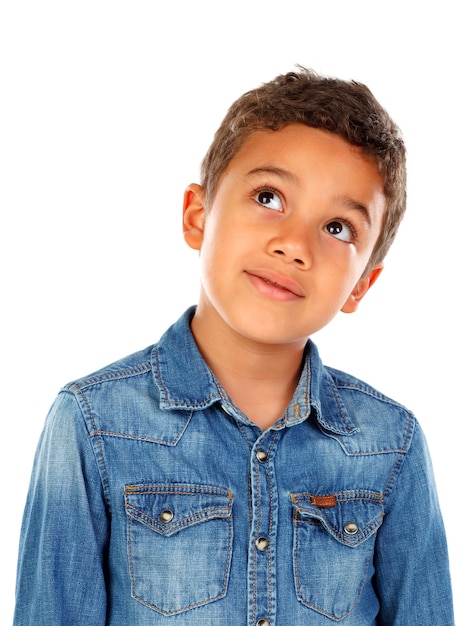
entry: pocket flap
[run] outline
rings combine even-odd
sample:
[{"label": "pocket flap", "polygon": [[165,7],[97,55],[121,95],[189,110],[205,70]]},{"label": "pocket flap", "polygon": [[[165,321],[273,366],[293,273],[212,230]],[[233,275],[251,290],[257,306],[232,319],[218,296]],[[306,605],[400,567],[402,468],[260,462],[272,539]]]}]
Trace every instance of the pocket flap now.
[{"label": "pocket flap", "polygon": [[149,484],[147,485],[129,485],[125,487],[125,503],[128,516],[148,526],[163,535],[169,536],[188,526],[194,525],[213,518],[226,518],[231,516],[232,495],[229,490],[206,486],[183,484]]},{"label": "pocket flap", "polygon": [[350,491],[336,494],[324,495],[298,494],[292,494],[292,499],[295,506],[295,524],[303,523],[321,525],[340,542],[350,547],[355,547],[367,539],[381,525],[384,515],[382,494],[368,491]]}]

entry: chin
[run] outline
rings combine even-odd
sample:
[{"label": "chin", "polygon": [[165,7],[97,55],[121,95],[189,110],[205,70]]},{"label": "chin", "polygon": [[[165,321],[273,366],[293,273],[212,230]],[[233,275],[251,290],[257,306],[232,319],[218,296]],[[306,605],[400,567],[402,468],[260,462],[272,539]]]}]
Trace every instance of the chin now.
[{"label": "chin", "polygon": [[305,343],[311,333],[307,334],[303,329],[297,329],[293,331],[289,328],[289,324],[277,323],[271,323],[268,321],[263,320],[255,322],[251,327],[248,325],[241,325],[235,326],[234,330],[245,339],[257,344],[270,345],[284,345],[296,343]]}]

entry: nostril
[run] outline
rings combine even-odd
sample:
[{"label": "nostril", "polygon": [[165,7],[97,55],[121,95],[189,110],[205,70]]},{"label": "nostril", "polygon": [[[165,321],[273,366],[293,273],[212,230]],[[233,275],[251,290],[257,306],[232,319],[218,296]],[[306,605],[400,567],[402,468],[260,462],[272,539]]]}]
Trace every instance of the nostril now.
[{"label": "nostril", "polygon": [[302,259],[298,257],[293,258],[291,250],[288,254],[285,250],[278,248],[275,249],[274,248],[272,254],[277,255],[284,257],[288,260],[289,263],[295,263],[300,266],[306,265],[306,262]]},{"label": "nostril", "polygon": [[[281,256],[287,256],[285,252],[283,250],[279,249],[274,249],[274,254]],[[294,258],[293,260],[296,264],[300,265],[304,265],[305,264],[303,260],[299,258]]]}]

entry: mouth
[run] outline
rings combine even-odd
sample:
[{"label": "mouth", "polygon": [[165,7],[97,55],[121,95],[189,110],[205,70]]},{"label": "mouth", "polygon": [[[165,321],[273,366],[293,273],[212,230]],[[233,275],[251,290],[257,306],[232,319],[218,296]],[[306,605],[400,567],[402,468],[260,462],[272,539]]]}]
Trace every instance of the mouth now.
[{"label": "mouth", "polygon": [[256,270],[245,271],[246,273],[257,287],[261,287],[261,291],[265,290],[267,295],[273,295],[278,296],[278,299],[303,298],[304,296],[304,292],[300,285],[294,280],[271,271],[270,270]]}]

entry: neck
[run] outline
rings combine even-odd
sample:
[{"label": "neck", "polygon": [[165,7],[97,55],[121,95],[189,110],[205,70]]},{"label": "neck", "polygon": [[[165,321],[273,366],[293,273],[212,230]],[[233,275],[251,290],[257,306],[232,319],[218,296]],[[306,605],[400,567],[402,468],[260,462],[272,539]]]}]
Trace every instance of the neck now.
[{"label": "neck", "polygon": [[225,324],[217,316],[204,315],[198,307],[191,326],[194,337],[205,360],[230,397],[233,403],[245,413],[249,419],[263,428],[269,427],[280,418],[291,399],[299,379],[301,371],[303,353],[306,340],[287,344],[266,344],[244,337]]}]

